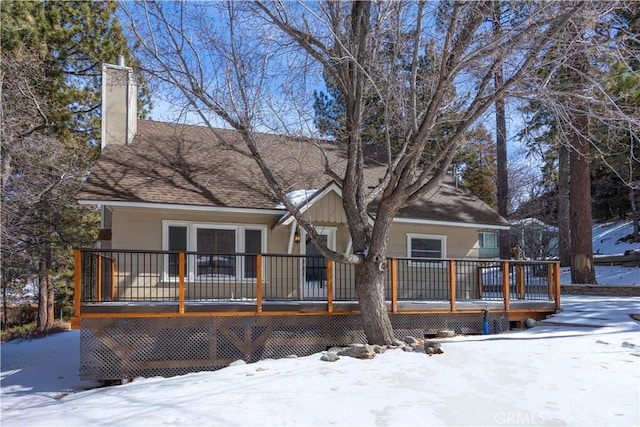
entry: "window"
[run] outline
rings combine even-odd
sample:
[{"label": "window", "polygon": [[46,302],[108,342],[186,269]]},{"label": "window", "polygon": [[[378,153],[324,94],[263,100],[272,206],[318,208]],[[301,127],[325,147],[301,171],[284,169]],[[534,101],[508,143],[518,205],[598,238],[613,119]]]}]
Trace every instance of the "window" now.
[{"label": "window", "polygon": [[497,233],[493,232],[479,232],[479,243],[480,247],[485,248],[498,248],[498,238]]},{"label": "window", "polygon": [[479,249],[478,254],[479,258],[492,258],[499,257],[498,238],[498,233],[491,231],[483,231],[479,233],[478,239],[479,245]]},{"label": "window", "polygon": [[[257,274],[257,259],[255,255],[264,252],[266,248],[265,238],[266,226],[246,226],[215,224],[163,221],[163,250],[176,251],[196,252],[198,254],[185,256],[185,271],[188,279],[192,279],[199,277],[227,277],[235,280],[250,279],[255,279]],[[171,254],[166,257],[165,278],[174,278],[178,276],[178,255]],[[248,254],[243,256],[237,254]]]},{"label": "window", "polygon": [[196,243],[198,255],[196,256],[197,276],[236,276],[236,256],[234,256],[236,244],[236,230],[232,229],[202,228],[196,228]]},{"label": "window", "polygon": [[446,236],[438,236],[414,234],[407,234],[407,256],[412,259],[409,264],[418,265],[424,264],[427,262],[416,262],[415,258],[446,258]]}]

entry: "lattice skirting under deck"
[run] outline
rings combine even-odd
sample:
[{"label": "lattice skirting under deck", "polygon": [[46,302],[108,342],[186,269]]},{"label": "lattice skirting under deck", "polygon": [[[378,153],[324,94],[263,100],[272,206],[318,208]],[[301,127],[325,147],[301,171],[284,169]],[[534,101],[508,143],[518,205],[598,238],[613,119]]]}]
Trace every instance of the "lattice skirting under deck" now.
[{"label": "lattice skirting under deck", "polygon": [[[169,377],[193,372],[220,369],[239,359],[252,362],[268,358],[281,358],[291,355],[306,356],[325,350],[332,346],[366,342],[359,315],[300,315],[292,316],[183,317],[151,318],[82,318],[81,323],[81,378],[89,380],[115,380],[157,376]],[[390,315],[396,336],[399,340],[408,335],[421,338],[445,328],[464,334],[478,334],[483,332],[483,315],[475,313],[448,313],[444,314],[402,314]],[[509,322],[507,313],[490,313],[490,333],[497,333],[508,329]]]}]

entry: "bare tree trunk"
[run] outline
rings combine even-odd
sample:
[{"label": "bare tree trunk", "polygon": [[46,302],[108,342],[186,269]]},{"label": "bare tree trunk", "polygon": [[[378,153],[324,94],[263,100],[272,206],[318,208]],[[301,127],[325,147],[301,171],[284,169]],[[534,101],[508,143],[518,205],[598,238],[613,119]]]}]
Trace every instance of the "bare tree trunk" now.
[{"label": "bare tree trunk", "polygon": [[4,283],[2,287],[3,299],[2,303],[3,305],[2,322],[1,327],[4,328],[8,321],[7,297],[7,287]]},{"label": "bare tree trunk", "polygon": [[44,275],[44,261],[42,257],[40,258],[38,269],[38,288],[39,292],[38,299],[38,306],[37,325],[36,327],[39,332],[43,332],[45,328],[47,312],[46,310],[48,293],[47,294],[46,289]]},{"label": "bare tree trunk", "polygon": [[569,175],[570,177],[569,151],[565,144],[559,144],[558,186],[558,206],[557,223],[559,231],[559,240],[558,244],[560,262],[561,266],[571,266],[571,243],[570,208]]},{"label": "bare tree trunk", "polygon": [[385,271],[379,267],[379,263],[371,259],[354,266],[355,274],[355,284],[361,311],[362,321],[365,334],[369,344],[378,344],[382,345],[391,343],[394,339],[393,330],[390,320],[387,313],[387,308],[385,303],[384,288]]},{"label": "bare tree trunk", "polygon": [[47,247],[46,252],[41,258],[39,265],[39,272],[38,276],[39,282],[39,298],[38,307],[37,330],[40,332],[45,332],[53,328],[55,318],[54,303],[55,299],[51,263],[52,259],[51,248]]},{"label": "bare tree trunk", "polygon": [[635,191],[633,187],[629,187],[629,197],[630,201],[631,213],[633,224],[633,233],[637,240],[640,236],[640,217],[635,200]]},{"label": "bare tree trunk", "polygon": [[[509,216],[508,207],[509,190],[508,185],[507,151],[506,132],[506,123],[505,102],[503,97],[498,97],[495,102],[496,118],[496,155],[497,177],[497,199],[498,213],[505,218]],[[499,235],[499,241],[500,257],[503,259],[510,259],[510,251],[509,230],[500,230]],[[495,35],[501,33],[501,15],[500,2],[494,2],[494,8],[493,31]],[[496,69],[494,77],[495,89],[502,88],[504,82],[502,65],[500,64]]]},{"label": "bare tree trunk", "polygon": [[571,214],[571,282],[578,284],[596,284],[593,260],[592,228],[589,142],[584,135],[588,132],[588,119],[583,115],[578,115],[575,120],[570,158],[570,184],[571,196],[570,200]]}]

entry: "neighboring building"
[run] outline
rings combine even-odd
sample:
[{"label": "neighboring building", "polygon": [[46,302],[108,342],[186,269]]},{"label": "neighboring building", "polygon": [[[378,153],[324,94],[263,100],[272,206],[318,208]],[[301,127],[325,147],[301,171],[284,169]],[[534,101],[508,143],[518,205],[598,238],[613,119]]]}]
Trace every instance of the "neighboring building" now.
[{"label": "neighboring building", "polygon": [[526,218],[524,219],[512,221],[512,226],[510,230],[510,242],[512,250],[512,257],[516,259],[542,260],[551,259],[557,259],[559,256],[559,245],[558,228],[554,226],[547,224],[535,218]]}]

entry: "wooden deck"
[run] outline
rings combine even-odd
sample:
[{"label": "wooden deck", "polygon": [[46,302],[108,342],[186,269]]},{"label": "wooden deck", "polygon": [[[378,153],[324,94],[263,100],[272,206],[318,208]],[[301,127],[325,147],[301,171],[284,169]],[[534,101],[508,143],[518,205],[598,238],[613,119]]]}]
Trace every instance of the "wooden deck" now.
[{"label": "wooden deck", "polygon": [[[329,260],[309,260],[299,256],[266,254],[208,254],[86,249],[75,251],[75,316],[72,320],[72,327],[81,329],[81,378],[97,380],[114,380],[145,376],[168,376],[222,368],[238,358],[248,362],[262,359],[313,354],[332,346],[366,341],[354,286],[352,267],[335,264]],[[428,337],[445,328],[463,334],[482,334],[489,323],[489,333],[499,333],[530,318],[542,319],[560,308],[559,264],[549,262],[520,262],[489,260],[432,260],[391,258],[384,285],[386,305],[395,336],[399,339],[407,335]],[[203,265],[203,260],[215,260],[216,264]]]},{"label": "wooden deck", "polygon": [[[79,329],[81,318],[136,317],[193,317],[325,315],[360,314],[349,266],[337,265],[328,260],[323,261],[323,293],[306,295],[302,285],[305,272],[302,257],[269,254],[216,256],[220,258],[238,257],[230,271],[238,276],[222,275],[200,277],[198,282],[187,270],[191,258],[194,266],[199,254],[153,251],[75,250],[76,273],[75,314],[71,325]],[[508,314],[510,321],[520,322],[527,317],[542,319],[560,308],[559,267],[558,263],[537,261],[519,262],[499,260],[439,260],[428,263],[418,260],[392,258],[385,287],[388,312],[392,314],[459,313],[483,313],[487,311]],[[167,263],[170,257],[174,258],[177,277],[167,279]],[[248,263],[253,263],[253,270],[245,278]],[[234,266],[242,265],[242,277]]]}]

